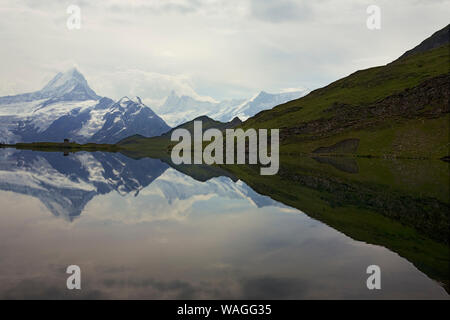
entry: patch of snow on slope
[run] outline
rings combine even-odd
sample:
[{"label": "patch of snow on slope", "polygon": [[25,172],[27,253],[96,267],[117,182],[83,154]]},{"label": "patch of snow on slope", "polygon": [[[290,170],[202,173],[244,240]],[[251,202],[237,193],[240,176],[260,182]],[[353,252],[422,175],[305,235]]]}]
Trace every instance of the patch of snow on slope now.
[{"label": "patch of snow on slope", "polygon": [[86,138],[88,138],[92,136],[98,131],[102,128],[105,122],[104,116],[108,111],[108,109],[104,109],[96,110],[94,109],[90,111],[90,119],[83,124],[80,130],[78,130],[77,134]]},{"label": "patch of snow on slope", "polygon": [[37,100],[29,102],[12,103],[8,104],[2,104],[0,108],[0,116],[15,116],[23,118],[31,116],[39,107],[42,103],[46,101],[46,99],[41,99],[43,100]]},{"label": "patch of snow on slope", "polygon": [[46,130],[51,124],[53,122],[59,118],[69,113],[73,110],[78,108],[82,111],[87,108],[92,107],[98,102],[95,100],[85,100],[87,101],[67,102],[61,102],[49,105],[43,108],[39,108],[32,113],[32,117],[31,122],[34,127],[38,129],[38,132],[42,132]]}]

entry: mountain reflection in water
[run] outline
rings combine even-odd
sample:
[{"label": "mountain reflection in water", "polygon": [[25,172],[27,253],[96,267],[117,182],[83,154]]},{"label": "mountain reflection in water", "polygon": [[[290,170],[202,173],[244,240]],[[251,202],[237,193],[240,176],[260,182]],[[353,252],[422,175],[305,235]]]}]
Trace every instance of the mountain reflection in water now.
[{"label": "mountain reflection in water", "polygon": [[[341,230],[329,221],[294,207],[292,196],[264,189],[264,181],[254,182],[256,189],[240,179],[238,173],[221,175],[217,168],[200,168],[190,176],[181,168],[173,168],[159,159],[132,159],[119,153],[81,152],[65,156],[61,153],[53,153],[0,149],[0,196],[2,207],[0,218],[0,298],[36,298],[138,298],[161,299],[181,298],[194,299],[240,298],[247,299],[362,298],[449,298],[433,272],[426,273],[433,263],[420,267],[404,258],[410,253],[391,251],[397,248],[379,241],[357,241],[346,225]],[[311,159],[311,163],[354,175],[364,170],[353,162]],[[72,264],[80,265],[82,272],[82,291],[66,290],[66,267]],[[372,264],[380,265],[382,272],[382,290],[368,290],[366,286],[366,267]],[[306,203],[311,195],[299,193]],[[265,195],[256,192],[257,187],[261,189]],[[281,202],[272,199],[292,199]]]}]

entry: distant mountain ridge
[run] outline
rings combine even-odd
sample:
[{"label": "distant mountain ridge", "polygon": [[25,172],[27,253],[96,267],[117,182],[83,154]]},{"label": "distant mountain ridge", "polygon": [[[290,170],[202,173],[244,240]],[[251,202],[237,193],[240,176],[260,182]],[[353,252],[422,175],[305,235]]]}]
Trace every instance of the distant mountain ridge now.
[{"label": "distant mountain ridge", "polygon": [[203,101],[184,95],[178,96],[175,91],[172,91],[161,106],[155,108],[159,115],[170,125],[174,127],[191,120],[200,116],[207,116],[215,120],[223,122],[227,122],[236,117],[245,120],[261,111],[269,109],[275,106],[303,96],[308,92],[307,88],[296,91],[272,94],[262,91],[256,95],[249,99],[240,99],[226,100],[219,102]]}]

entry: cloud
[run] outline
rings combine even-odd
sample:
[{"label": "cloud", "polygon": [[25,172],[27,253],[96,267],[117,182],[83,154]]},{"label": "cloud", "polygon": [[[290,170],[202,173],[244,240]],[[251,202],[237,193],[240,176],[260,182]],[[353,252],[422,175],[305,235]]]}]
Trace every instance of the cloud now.
[{"label": "cloud", "polygon": [[280,93],[284,93],[297,92],[299,91],[302,92],[310,91],[307,88],[303,87],[296,87],[294,88],[283,88],[280,90],[279,91]]},{"label": "cloud", "polygon": [[103,4],[105,7],[114,11],[121,12],[125,10],[137,11],[141,13],[162,14],[187,14],[196,12],[200,7],[201,4],[200,1],[194,0],[170,0],[160,1],[136,0],[129,3],[122,1],[104,1]]},{"label": "cloud", "polygon": [[309,18],[311,14],[311,8],[306,5],[303,1],[283,0],[252,0],[251,5],[252,11],[251,9],[252,15],[258,19],[271,22],[276,23],[284,22],[293,20],[297,21],[302,21]]},{"label": "cloud", "polygon": [[252,0],[144,0],[122,1],[116,0],[72,1],[81,7],[82,29],[69,31],[66,27],[67,3],[47,0],[40,1],[24,0],[2,0],[0,7],[0,68],[1,72],[0,95],[20,93],[39,89],[56,73],[70,64],[76,64],[99,94],[116,98],[125,95],[139,95],[146,101],[158,101],[172,89],[183,94],[213,97],[217,100],[249,97],[261,90],[276,92],[284,88],[306,87],[312,89],[326,85],[357,70],[390,62],[448,23],[450,11],[449,1],[378,1],[382,16],[381,30],[371,31],[366,28],[366,9],[370,1],[356,1]]},{"label": "cloud", "polygon": [[99,94],[118,99],[124,96],[128,96],[132,97],[136,96],[143,97],[145,102],[151,105],[157,104],[163,102],[164,98],[169,95],[172,90],[179,95],[187,95],[195,98],[199,100],[213,100],[212,98],[199,95],[193,88],[192,81],[189,76],[183,75],[171,75],[154,72],[135,69],[123,69],[107,72],[102,72],[92,76],[89,82],[92,86]]}]

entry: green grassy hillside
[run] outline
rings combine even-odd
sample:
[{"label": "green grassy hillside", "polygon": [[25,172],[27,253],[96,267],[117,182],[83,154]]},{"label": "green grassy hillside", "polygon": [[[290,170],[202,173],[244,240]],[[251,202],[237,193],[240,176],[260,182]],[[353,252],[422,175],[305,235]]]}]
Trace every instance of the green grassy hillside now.
[{"label": "green grassy hillside", "polygon": [[358,71],[323,88],[315,90],[306,96],[289,102],[258,114],[243,123],[243,128],[280,128],[281,152],[290,153],[311,153],[320,147],[328,147],[347,139],[359,139],[358,149],[347,152],[359,155],[438,158],[448,155],[449,120],[450,54],[449,43],[434,49],[409,55],[384,66]]}]

